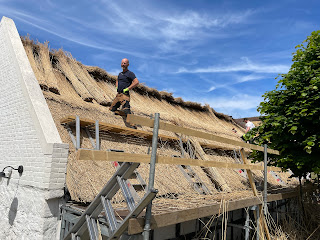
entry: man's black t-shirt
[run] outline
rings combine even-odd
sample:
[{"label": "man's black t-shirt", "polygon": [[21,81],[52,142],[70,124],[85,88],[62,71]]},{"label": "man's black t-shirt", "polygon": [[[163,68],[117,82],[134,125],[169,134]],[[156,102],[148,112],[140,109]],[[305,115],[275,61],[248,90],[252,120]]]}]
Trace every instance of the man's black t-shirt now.
[{"label": "man's black t-shirt", "polygon": [[127,72],[120,72],[118,76],[118,90],[117,88],[118,93],[122,93],[124,89],[129,87],[134,79],[136,78],[135,74],[129,70],[125,71]]}]

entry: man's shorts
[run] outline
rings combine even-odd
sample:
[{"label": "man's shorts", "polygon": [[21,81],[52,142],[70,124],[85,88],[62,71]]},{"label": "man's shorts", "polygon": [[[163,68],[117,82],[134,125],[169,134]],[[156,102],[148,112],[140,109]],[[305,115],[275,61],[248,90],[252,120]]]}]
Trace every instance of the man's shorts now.
[{"label": "man's shorts", "polygon": [[131,114],[130,105],[130,96],[123,93],[117,93],[117,94],[113,101],[112,102],[110,107],[109,110],[113,112],[116,112],[121,105],[121,109],[127,116],[127,114]]}]

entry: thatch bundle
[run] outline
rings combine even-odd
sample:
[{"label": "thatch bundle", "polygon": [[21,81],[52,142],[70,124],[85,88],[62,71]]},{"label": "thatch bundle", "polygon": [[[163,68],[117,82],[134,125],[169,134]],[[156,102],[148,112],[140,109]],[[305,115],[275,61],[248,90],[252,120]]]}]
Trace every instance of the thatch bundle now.
[{"label": "thatch bundle", "polygon": [[112,99],[108,97],[108,101],[106,98],[102,90],[100,89],[95,80],[93,80],[91,76],[88,74],[87,70],[82,67],[75,59],[70,56],[69,55],[68,62],[72,70],[75,75],[83,84],[89,92],[98,103],[102,105],[107,106]]},{"label": "thatch bundle", "polygon": [[92,95],[89,92],[83,84],[79,80],[75,75],[72,70],[69,64],[68,63],[68,58],[65,53],[65,52],[60,49],[60,50],[54,52],[54,56],[57,58],[58,62],[57,66],[64,74],[67,78],[72,84],[76,92],[80,95],[83,100],[87,102],[91,102],[93,99]]},{"label": "thatch bundle", "polygon": [[36,48],[38,48],[38,46],[34,44],[33,40],[30,40],[29,36],[25,36],[27,37],[21,37],[22,42],[23,44],[30,63],[30,64],[37,79],[42,90],[48,90],[48,85],[46,81],[46,77],[41,64],[39,62],[39,57],[37,56],[35,56]]},{"label": "thatch bundle", "polygon": [[47,86],[48,84],[49,91],[59,94],[59,91],[57,81],[53,71],[52,63],[50,59],[49,51],[48,42],[46,42],[43,44],[39,43],[38,45],[40,50],[39,53],[39,59],[44,70],[44,77],[45,75]]},{"label": "thatch bundle", "polygon": [[114,84],[115,84],[117,77],[117,76],[112,75],[105,71],[105,70],[98,67],[92,66],[83,66],[96,81],[100,82],[101,81],[106,82],[110,82]]}]

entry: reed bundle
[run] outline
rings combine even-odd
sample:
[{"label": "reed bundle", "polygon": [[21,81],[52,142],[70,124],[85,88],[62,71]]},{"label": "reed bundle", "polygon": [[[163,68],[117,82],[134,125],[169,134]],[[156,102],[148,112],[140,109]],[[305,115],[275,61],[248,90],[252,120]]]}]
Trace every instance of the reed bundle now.
[{"label": "reed bundle", "polygon": [[38,43],[37,45],[38,45],[40,50],[39,53],[39,60],[44,70],[44,75],[46,80],[47,86],[48,84],[49,91],[59,94],[58,83],[57,85],[57,80],[53,71],[52,63],[50,59],[50,51],[48,46],[48,42],[43,43],[45,44]]},{"label": "reed bundle", "polygon": [[75,90],[81,97],[84,101],[89,102],[91,102],[93,99],[92,95],[89,92],[83,84],[79,80],[75,75],[72,70],[68,62],[68,58],[63,50],[60,49],[60,50],[54,52],[54,56],[57,58],[58,62],[57,66],[63,73],[66,77],[71,83]]},{"label": "reed bundle", "polygon": [[79,63],[73,58],[69,56],[68,60],[68,64],[69,64],[72,70],[75,75],[97,102],[102,105],[107,106],[108,104],[111,100],[109,97],[108,100],[107,100],[101,88],[97,85],[96,81],[92,79],[92,78],[85,69],[81,67],[80,63]]},{"label": "reed bundle", "polygon": [[[31,66],[34,73],[38,81],[41,88],[42,89],[46,91],[47,89],[48,91],[48,86],[43,68],[40,62],[39,61],[38,53],[36,51],[37,47],[38,46],[34,44],[33,40],[30,40],[29,36],[27,36],[21,38],[23,44],[27,55]],[[35,54],[36,52],[36,56]]]}]

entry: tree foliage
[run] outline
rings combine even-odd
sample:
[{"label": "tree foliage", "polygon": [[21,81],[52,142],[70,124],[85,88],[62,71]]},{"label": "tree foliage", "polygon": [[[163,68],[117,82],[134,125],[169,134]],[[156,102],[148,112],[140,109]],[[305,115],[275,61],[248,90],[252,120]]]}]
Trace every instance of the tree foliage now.
[{"label": "tree foliage", "polygon": [[[280,156],[275,156],[272,161],[273,164],[284,168],[290,168],[296,176],[302,176],[311,171],[319,173],[320,167],[320,68],[320,31],[315,31],[300,45],[296,47],[297,51],[293,55],[293,63],[288,73],[281,75],[275,90],[267,92],[263,95],[264,101],[260,103],[258,110],[262,116],[262,125],[256,128],[252,134],[258,134],[255,140],[259,144],[267,143],[268,147],[279,150],[281,154]],[[262,160],[262,154],[254,151],[253,155],[256,160]]]}]

